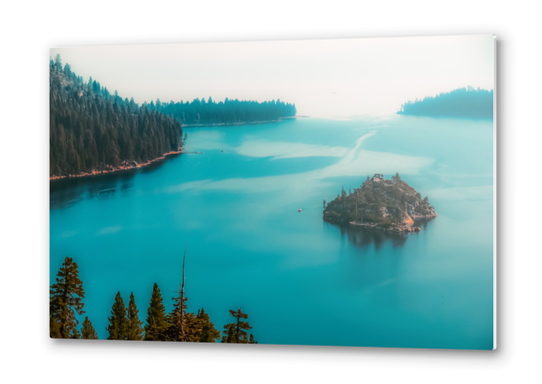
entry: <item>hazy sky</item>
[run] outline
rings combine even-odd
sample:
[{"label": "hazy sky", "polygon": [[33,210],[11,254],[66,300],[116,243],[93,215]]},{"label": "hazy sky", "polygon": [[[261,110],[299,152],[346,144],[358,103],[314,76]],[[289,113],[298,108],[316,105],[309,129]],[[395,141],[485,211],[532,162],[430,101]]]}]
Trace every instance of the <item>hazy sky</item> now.
[{"label": "hazy sky", "polygon": [[186,100],[211,96],[216,102],[225,98],[262,101],[276,99],[295,103],[299,114],[317,117],[341,117],[365,114],[378,115],[395,113],[405,101],[430,96],[468,85],[488,89],[494,89],[494,40],[492,35],[465,35],[458,36],[382,38],[366,39],[314,40],[144,45],[82,47],[50,49],[52,59],[60,52],[63,64],[69,63],[73,71],[88,81],[89,75],[112,93],[117,90],[122,97],[133,97],[137,103],[159,99],[163,102]]}]

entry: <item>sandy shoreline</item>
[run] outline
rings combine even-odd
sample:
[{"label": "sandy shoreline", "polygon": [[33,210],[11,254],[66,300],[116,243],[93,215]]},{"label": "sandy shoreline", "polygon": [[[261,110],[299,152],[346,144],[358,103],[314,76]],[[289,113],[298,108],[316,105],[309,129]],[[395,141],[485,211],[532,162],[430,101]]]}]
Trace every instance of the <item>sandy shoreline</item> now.
[{"label": "sandy shoreline", "polygon": [[153,163],[158,161],[163,160],[168,156],[172,155],[181,154],[184,152],[182,148],[178,151],[173,151],[166,153],[159,157],[140,164],[134,165],[122,165],[118,167],[107,165],[105,170],[98,171],[94,170],[90,172],[86,172],[74,175],[60,176],[56,176],[54,175],[49,178],[49,180],[56,180],[70,178],[75,178],[92,176],[105,174],[124,171],[128,170],[137,169],[147,166]]}]

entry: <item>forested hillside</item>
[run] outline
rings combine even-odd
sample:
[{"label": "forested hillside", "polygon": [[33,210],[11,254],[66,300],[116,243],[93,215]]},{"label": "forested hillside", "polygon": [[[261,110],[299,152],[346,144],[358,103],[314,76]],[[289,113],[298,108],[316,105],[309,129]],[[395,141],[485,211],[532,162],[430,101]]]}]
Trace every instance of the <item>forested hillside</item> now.
[{"label": "forested hillside", "polygon": [[105,88],[91,78],[87,82],[72,72],[69,63],[63,67],[58,55],[55,60],[50,62],[50,176],[63,176],[115,168],[126,165],[131,166],[134,161],[141,163],[157,158],[171,151],[178,151],[182,146],[182,131],[180,123],[172,118],[145,106],[138,106],[133,100],[123,99],[116,92],[112,94]]},{"label": "forested hillside", "polygon": [[409,115],[439,117],[490,119],[493,117],[493,90],[489,91],[484,89],[468,87],[457,89],[447,93],[442,93],[434,97],[427,97],[422,100],[409,101],[403,104],[397,114]]},{"label": "forested hillside", "polygon": [[277,120],[296,115],[296,109],[294,104],[285,103],[280,100],[265,102],[230,100],[226,98],[224,102],[215,102],[211,99],[196,99],[191,102],[178,102],[162,103],[158,100],[144,103],[140,106],[131,99],[122,99],[115,90],[113,94],[91,77],[87,83],[72,71],[69,64],[63,65],[58,54],[54,61],[50,60],[50,174],[53,178],[129,168],[134,167],[136,163],[147,163],[168,153],[179,151],[183,145],[183,141],[181,124],[186,125],[237,124]]},{"label": "forested hillside", "polygon": [[249,101],[231,100],[226,98],[224,102],[214,102],[210,96],[207,101],[204,99],[195,99],[191,102],[176,102],[162,103],[158,98],[155,104],[152,100],[146,107],[173,117],[180,122],[184,126],[189,125],[238,124],[278,120],[282,118],[296,116],[296,110],[295,104],[286,103],[280,100],[260,103],[255,101]]}]

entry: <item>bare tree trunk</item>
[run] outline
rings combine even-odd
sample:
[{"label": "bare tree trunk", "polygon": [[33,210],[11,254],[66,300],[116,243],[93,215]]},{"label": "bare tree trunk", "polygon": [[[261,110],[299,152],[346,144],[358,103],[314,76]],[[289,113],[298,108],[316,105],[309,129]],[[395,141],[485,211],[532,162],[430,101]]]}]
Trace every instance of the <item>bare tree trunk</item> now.
[{"label": "bare tree trunk", "polygon": [[180,337],[181,341],[185,341],[184,322],[184,296],[185,274],[185,259],[187,250],[187,246],[186,244],[183,259],[182,280],[181,286],[180,299],[180,315],[181,329],[181,333]]}]

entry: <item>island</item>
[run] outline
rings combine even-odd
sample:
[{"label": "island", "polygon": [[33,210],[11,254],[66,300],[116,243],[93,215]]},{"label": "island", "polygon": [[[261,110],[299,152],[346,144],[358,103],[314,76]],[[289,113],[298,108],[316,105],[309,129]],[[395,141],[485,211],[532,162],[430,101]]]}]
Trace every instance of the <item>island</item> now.
[{"label": "island", "polygon": [[361,186],[347,192],[343,188],[341,194],[329,203],[324,202],[323,220],[334,224],[356,226],[400,233],[416,232],[420,231],[420,227],[415,224],[438,216],[434,208],[430,205],[428,197],[423,198],[417,191],[401,179],[400,175],[397,173],[389,179],[385,179],[384,175],[376,173],[372,178],[368,176]]}]

